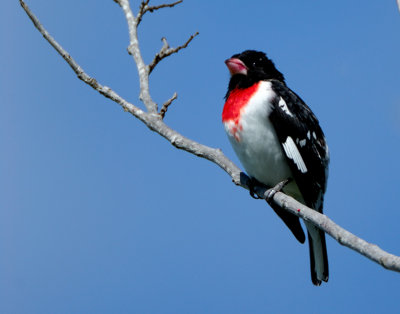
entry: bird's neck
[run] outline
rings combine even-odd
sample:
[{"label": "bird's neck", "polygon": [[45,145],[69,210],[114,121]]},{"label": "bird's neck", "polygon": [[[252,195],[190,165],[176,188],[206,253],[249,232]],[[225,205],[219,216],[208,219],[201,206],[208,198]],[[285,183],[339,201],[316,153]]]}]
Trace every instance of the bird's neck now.
[{"label": "bird's neck", "polygon": [[234,120],[233,121],[237,124],[240,118],[241,111],[248,103],[250,99],[257,91],[260,85],[260,82],[258,82],[246,88],[235,88],[229,91],[223,110],[222,115],[222,122],[230,121]]}]

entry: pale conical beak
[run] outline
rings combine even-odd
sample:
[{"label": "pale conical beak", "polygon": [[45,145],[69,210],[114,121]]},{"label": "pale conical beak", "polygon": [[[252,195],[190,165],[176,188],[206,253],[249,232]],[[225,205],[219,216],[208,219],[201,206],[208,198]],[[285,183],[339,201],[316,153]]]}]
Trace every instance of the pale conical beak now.
[{"label": "pale conical beak", "polygon": [[224,61],[229,70],[231,75],[240,74],[247,75],[247,71],[248,69],[245,65],[240,59],[236,58],[231,58]]}]

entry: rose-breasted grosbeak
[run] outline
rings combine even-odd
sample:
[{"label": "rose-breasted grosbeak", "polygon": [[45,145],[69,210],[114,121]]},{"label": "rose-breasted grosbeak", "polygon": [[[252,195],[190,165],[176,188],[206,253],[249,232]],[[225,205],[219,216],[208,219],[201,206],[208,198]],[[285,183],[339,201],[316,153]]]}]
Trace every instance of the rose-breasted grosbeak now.
[{"label": "rose-breasted grosbeak", "polygon": [[[222,115],[222,120],[229,139],[235,151],[249,176],[253,179],[271,188],[284,180],[290,179],[289,183],[283,188],[283,192],[293,197],[307,206],[322,213],[324,193],[326,189],[328,172],[329,154],[325,138],[317,119],[310,109],[299,96],[287,87],[284,77],[276,68],[273,62],[262,52],[248,50],[236,55],[225,61],[231,76]],[[329,274],[325,235],[322,231],[310,223],[305,222],[308,233],[310,255],[311,275],[313,284],[320,285],[322,281],[328,281]],[[298,217],[274,206],[274,210],[301,243],[305,243],[305,236]]]}]

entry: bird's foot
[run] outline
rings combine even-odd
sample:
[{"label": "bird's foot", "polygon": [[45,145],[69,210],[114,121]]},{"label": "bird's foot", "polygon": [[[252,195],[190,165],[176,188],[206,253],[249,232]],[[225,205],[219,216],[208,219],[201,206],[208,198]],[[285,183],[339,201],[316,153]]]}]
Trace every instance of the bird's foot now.
[{"label": "bird's foot", "polygon": [[281,191],[292,179],[290,178],[287,179],[279,183],[275,186],[267,191],[266,201],[269,203],[271,202],[273,198],[276,193]]},{"label": "bird's foot", "polygon": [[256,185],[260,185],[260,184],[256,179],[252,178],[250,178],[249,183],[249,192],[251,197],[255,199],[261,199],[255,192],[254,188]]}]

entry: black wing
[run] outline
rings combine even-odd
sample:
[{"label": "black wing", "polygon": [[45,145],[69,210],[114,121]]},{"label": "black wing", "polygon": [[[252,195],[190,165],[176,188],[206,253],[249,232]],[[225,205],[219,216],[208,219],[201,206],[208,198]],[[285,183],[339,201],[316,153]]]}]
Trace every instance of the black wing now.
[{"label": "black wing", "polygon": [[295,180],[305,201],[306,205],[322,213],[323,197],[326,188],[328,171],[329,157],[328,149],[323,132],[316,117],[302,99],[282,83],[276,80],[271,80],[271,86],[276,95],[273,101],[273,109],[270,115],[270,120],[274,127],[284,150]]},{"label": "black wing", "polygon": [[[299,96],[292,91],[284,84],[275,80],[271,80],[271,86],[276,95],[273,101],[273,108],[269,118],[275,129],[298,187],[302,195],[306,205],[322,213],[323,209],[323,199],[326,188],[328,171],[329,157],[328,149],[324,135],[320,127],[317,119],[310,109]],[[325,237],[325,233],[314,226],[306,223],[309,241],[310,263],[312,282],[316,285],[321,285],[321,280],[328,281],[329,275],[328,261]],[[288,224],[292,220],[286,219],[284,223]]]}]

